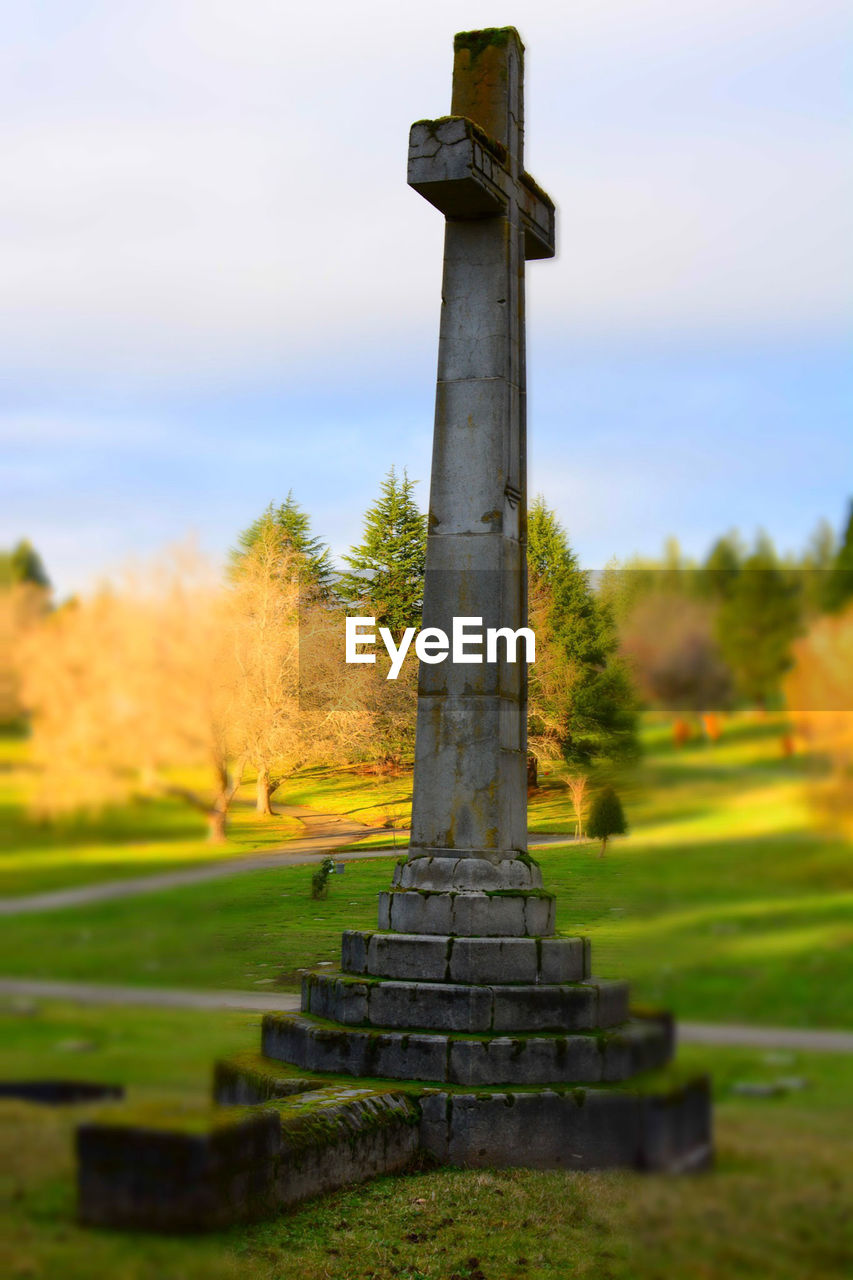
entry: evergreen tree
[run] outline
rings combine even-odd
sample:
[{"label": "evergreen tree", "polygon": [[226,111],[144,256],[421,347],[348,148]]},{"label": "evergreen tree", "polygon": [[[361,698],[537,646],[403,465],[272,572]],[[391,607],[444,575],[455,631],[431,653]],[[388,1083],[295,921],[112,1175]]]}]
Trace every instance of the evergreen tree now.
[{"label": "evergreen tree", "polygon": [[586,763],[599,756],[620,757],[636,754],[637,701],[627,669],[617,653],[618,639],[609,607],[595,596],[586,573],[580,569],[559,521],[540,495],[531,505],[528,520],[528,561],[531,625],[537,637],[537,660],[529,673],[529,729],[531,753],[534,759],[557,753],[570,763]]},{"label": "evergreen tree", "polygon": [[362,540],[343,558],[351,570],[340,578],[338,590],[349,606],[376,618],[377,626],[386,626],[397,639],[408,626],[420,626],[425,567],[427,524],[414,499],[414,481],[409,480],[405,470],[399,479],[393,466],[383,481],[379,498],[365,513]]},{"label": "evergreen tree", "polygon": [[618,796],[612,786],[606,786],[593,799],[587,824],[587,835],[601,840],[601,844],[599,856],[604,856],[608,840],[611,836],[624,834],[627,830],[627,824],[622,806]]},{"label": "evergreen tree", "polygon": [[841,612],[849,601],[853,600],[853,501],[851,501],[848,519],[844,535],[826,579],[824,594],[824,606],[827,611],[833,613]]},{"label": "evergreen tree", "polygon": [[733,590],[745,558],[745,552],[738,534],[734,531],[717,539],[713,545],[703,565],[700,579],[701,593],[717,600],[722,600],[728,597]]},{"label": "evergreen tree", "polygon": [[12,587],[26,583],[49,591],[51,585],[40,556],[28,540],[22,538],[11,551],[0,551],[0,586]]},{"label": "evergreen tree", "polygon": [[760,537],[752,554],[746,558],[718,612],[717,623],[719,647],[734,676],[736,686],[740,694],[751,702],[764,706],[778,691],[782,677],[790,664],[791,645],[801,625],[801,600],[799,583],[783,570],[768,538]]},{"label": "evergreen tree", "polygon": [[295,552],[303,563],[305,583],[316,587],[324,594],[328,594],[331,589],[334,572],[329,547],[318,537],[312,536],[310,518],[295,500],[291,489],[284,503],[277,506],[273,503],[238,536],[238,548],[232,552],[232,570],[237,573],[244,558],[268,532],[279,539],[282,552]]}]

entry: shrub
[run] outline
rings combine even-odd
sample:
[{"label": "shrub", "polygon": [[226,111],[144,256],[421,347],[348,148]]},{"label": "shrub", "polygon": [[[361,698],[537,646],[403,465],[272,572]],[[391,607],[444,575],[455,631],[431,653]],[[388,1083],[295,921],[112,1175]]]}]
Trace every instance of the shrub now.
[{"label": "shrub", "polygon": [[601,840],[600,856],[604,855],[609,836],[623,834],[627,831],[627,824],[622,806],[618,796],[613,788],[608,786],[598,793],[593,801],[587,826],[587,835]]}]

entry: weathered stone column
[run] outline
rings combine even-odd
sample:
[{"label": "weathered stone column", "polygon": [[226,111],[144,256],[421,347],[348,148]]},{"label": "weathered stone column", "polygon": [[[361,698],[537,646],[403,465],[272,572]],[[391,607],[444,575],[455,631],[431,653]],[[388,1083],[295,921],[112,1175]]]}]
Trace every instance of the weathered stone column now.
[{"label": "weathered stone column", "polygon": [[[523,46],[514,28],[463,33],[455,38],[452,116],[414,124],[410,137],[408,182],[446,215],[446,229],[423,626],[451,631],[454,616],[482,620],[482,627],[517,629],[526,626],[526,476],[524,259],[554,255],[554,206],[523,170]],[[512,663],[501,640],[499,662],[420,664],[411,846],[399,887],[441,889],[538,887],[538,869],[526,860],[526,669],[523,643]]]}]

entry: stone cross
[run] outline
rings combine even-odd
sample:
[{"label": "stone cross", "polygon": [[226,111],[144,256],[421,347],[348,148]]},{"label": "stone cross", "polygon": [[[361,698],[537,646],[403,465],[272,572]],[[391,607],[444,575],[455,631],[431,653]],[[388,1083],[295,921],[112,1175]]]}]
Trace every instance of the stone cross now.
[{"label": "stone cross", "polygon": [[[410,133],[408,183],[446,216],[446,226],[423,626],[451,631],[453,617],[482,618],[482,627],[519,629],[527,624],[526,529],[525,259],[554,256],[555,205],[523,169],[523,44],[513,27],[461,33],[455,37],[451,116],[414,123]],[[420,663],[411,845],[400,887],[442,890],[536,887],[541,881],[526,856],[526,726],[527,674],[522,643],[513,663],[500,642],[498,663]]]}]

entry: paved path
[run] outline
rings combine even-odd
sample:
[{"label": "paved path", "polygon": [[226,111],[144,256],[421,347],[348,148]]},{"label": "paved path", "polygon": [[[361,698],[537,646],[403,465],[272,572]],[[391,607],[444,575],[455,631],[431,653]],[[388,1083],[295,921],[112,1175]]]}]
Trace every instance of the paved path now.
[{"label": "paved path", "polygon": [[[230,1009],[264,1012],[292,1012],[299,1010],[299,995],[288,993],[237,992],[220,990],[202,991],[15,979],[0,979],[0,996],[19,999],[54,999],[83,1004],[137,1006],[203,1010]],[[853,1053],[853,1032],[680,1022],[677,1025],[679,1042],[761,1048]]]},{"label": "paved path", "polygon": [[[377,834],[377,828],[358,823],[342,815],[321,813],[304,806],[285,806],[278,812],[298,818],[305,826],[307,834],[259,854],[227,859],[190,868],[86,885],[25,896],[0,898],[0,917],[56,910],[192,885],[248,872],[286,866],[313,865],[339,848]],[[337,853],[337,861],[383,858],[406,852],[409,830],[388,830],[388,839],[396,839],[396,844]],[[545,835],[529,833],[529,845],[533,847],[572,840],[572,836],[558,833]]]},{"label": "paved path", "polygon": [[0,979],[0,997],[22,1000],[58,1000],[87,1005],[111,1005],[201,1010],[220,1010],[231,1009],[261,1012],[298,1012],[301,1000],[298,994],[217,990],[203,991],[166,988],[153,988],[81,983],[9,979]]},{"label": "paved path", "polygon": [[774,1049],[809,1050],[853,1053],[853,1032],[788,1028],[774,1028],[727,1024],[714,1024],[677,1022],[678,1039],[684,1043],[690,1043]]}]

